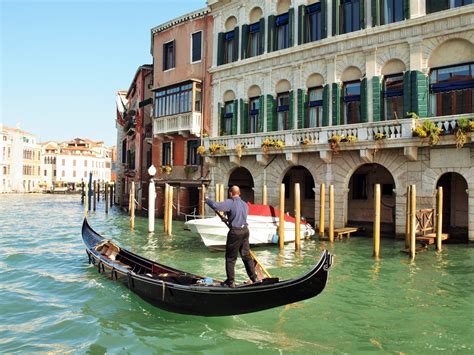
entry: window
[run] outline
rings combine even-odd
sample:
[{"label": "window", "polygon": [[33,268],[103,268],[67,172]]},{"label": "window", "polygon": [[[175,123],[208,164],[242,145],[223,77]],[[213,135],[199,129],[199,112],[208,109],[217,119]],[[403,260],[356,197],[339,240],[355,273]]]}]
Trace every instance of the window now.
[{"label": "window", "polygon": [[202,88],[201,84],[196,84],[195,96],[194,109],[195,112],[201,112],[202,103],[201,86]]},{"label": "window", "polygon": [[234,41],[235,33],[234,31],[230,31],[224,34],[224,60],[223,64],[225,64],[230,63],[234,61]]},{"label": "window", "polygon": [[65,159],[62,159],[62,166],[65,166]]},{"label": "window", "polygon": [[126,140],[123,140],[122,143],[122,164],[126,164],[127,151],[126,148],[127,143]]},{"label": "window", "polygon": [[458,7],[471,4],[474,3],[474,1],[472,0],[427,0],[426,3],[426,12],[427,14],[445,10],[452,8]]},{"label": "window", "polygon": [[367,200],[367,175],[365,174],[354,174],[352,180],[352,199],[355,200]]},{"label": "window", "polygon": [[76,171],[74,169],[73,174],[74,179],[76,176]]},{"label": "window", "polygon": [[186,83],[186,84],[165,89],[155,92],[155,113],[156,117],[161,117],[181,113],[188,112],[192,111],[192,95],[193,83]]},{"label": "window", "polygon": [[172,165],[171,148],[171,142],[167,142],[162,144],[162,166],[171,165]]},{"label": "window", "polygon": [[360,89],[361,85],[360,81],[356,81],[352,82],[347,82],[343,84],[343,99],[342,97],[343,105],[344,124],[348,124],[359,123],[361,114],[360,95]]},{"label": "window", "polygon": [[234,102],[232,101],[228,101],[230,102],[225,102],[224,107],[224,113],[222,129],[222,135],[224,135],[233,134],[232,129],[232,123],[234,114],[233,109],[234,111]]},{"label": "window", "polygon": [[84,166],[87,167],[88,166],[88,162],[86,159],[84,162]]},{"label": "window", "polygon": [[65,171],[63,170],[61,174],[62,177],[65,177]]},{"label": "window", "polygon": [[438,116],[457,114],[470,113],[474,112],[473,101],[474,75],[474,63],[433,69],[430,75],[430,87],[431,115]]},{"label": "window", "polygon": [[197,149],[199,145],[199,141],[197,140],[191,140],[187,142],[187,165],[200,165],[200,156],[197,152]]},{"label": "window", "polygon": [[306,6],[306,27],[305,42],[310,42],[320,40],[322,36],[321,25],[322,25],[321,14],[321,3],[317,3]]},{"label": "window", "polygon": [[360,30],[360,0],[341,0],[340,7],[340,13],[341,33],[348,33]]},{"label": "window", "polygon": [[322,125],[323,96],[323,87],[317,87],[315,88],[310,88],[308,91],[308,114],[305,121],[304,126],[306,128],[314,127],[318,127]]},{"label": "window", "polygon": [[384,118],[386,120],[398,119],[404,117],[403,106],[403,74],[401,73],[399,74],[389,75],[384,78],[383,86]]},{"label": "window", "polygon": [[247,133],[257,133],[258,131],[258,126],[260,107],[260,101],[259,97],[249,98],[249,114],[248,118],[249,120],[248,128],[248,132],[244,132]]},{"label": "window", "polygon": [[382,0],[380,11],[381,24],[387,24],[396,22],[404,20],[403,11],[403,0]]},{"label": "window", "polygon": [[167,70],[171,69],[175,67],[175,42],[174,40],[172,41],[164,44],[163,47],[163,70]]},{"label": "window", "polygon": [[76,160],[74,158],[73,162],[73,166],[76,166]]},{"label": "window", "polygon": [[285,13],[276,17],[276,42],[277,46],[276,50],[284,49],[289,47],[289,13]]},{"label": "window", "polygon": [[84,178],[87,178],[87,172],[85,170],[84,174]]},{"label": "window", "polygon": [[277,99],[277,130],[287,130],[291,128],[290,118],[289,99],[289,93],[287,92],[285,93],[278,94]]},{"label": "window", "polygon": [[193,33],[192,36],[192,45],[191,62],[197,62],[201,60],[202,54],[202,33],[200,30],[199,32]]},{"label": "window", "polygon": [[260,30],[261,32],[260,26],[260,22],[257,22],[249,25],[249,35],[247,53],[247,57],[252,57],[256,56],[260,54]]}]

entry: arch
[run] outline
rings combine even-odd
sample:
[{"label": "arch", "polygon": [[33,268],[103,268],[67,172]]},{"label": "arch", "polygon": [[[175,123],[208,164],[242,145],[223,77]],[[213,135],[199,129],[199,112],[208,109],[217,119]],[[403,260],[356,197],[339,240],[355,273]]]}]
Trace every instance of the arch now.
[{"label": "arch", "polygon": [[468,186],[467,180],[460,174],[455,172],[444,172],[439,178],[436,183],[436,188],[441,186],[443,189],[443,224],[443,233],[448,233],[451,240],[466,242],[468,241],[469,211],[469,206],[467,190]]},{"label": "arch", "polygon": [[343,72],[341,76],[341,82],[345,82],[357,80],[361,79],[363,75],[359,68],[358,68],[354,66],[348,66]]},{"label": "arch", "polygon": [[237,20],[235,16],[229,16],[225,22],[224,28],[226,32],[234,30],[234,29],[237,25]]},{"label": "arch", "polygon": [[310,170],[301,165],[295,165],[287,168],[282,176],[281,183],[285,184],[285,209],[288,211],[295,211],[294,200],[294,183],[300,183],[301,215],[313,225],[315,221],[315,180]]},{"label": "arch", "polygon": [[459,38],[453,38],[445,41],[438,45],[431,53],[428,60],[428,66],[432,68],[465,63],[474,61],[474,44],[469,41],[465,39]]},{"label": "arch", "polygon": [[277,15],[283,14],[288,12],[290,7],[291,7],[291,0],[279,0],[277,4]]},{"label": "arch", "polygon": [[241,197],[243,201],[254,203],[254,180],[249,170],[243,167],[238,167],[231,171],[229,176],[228,183],[228,188],[235,185],[239,186],[241,193]]},{"label": "arch", "polygon": [[248,96],[249,98],[261,96],[261,91],[260,87],[256,85],[252,85],[248,90]]},{"label": "arch", "polygon": [[394,177],[388,169],[381,165],[376,163],[361,164],[350,176],[348,184],[347,207],[347,217],[348,223],[362,226],[370,230],[373,224],[374,204],[374,188],[375,184],[381,184],[381,227],[382,233],[389,234],[394,234],[396,222],[396,200],[394,191],[396,186]]},{"label": "arch", "polygon": [[406,71],[406,67],[403,61],[399,59],[391,59],[385,63],[381,71],[382,76],[388,75],[402,73]]},{"label": "arch", "polygon": [[287,92],[291,90],[291,85],[289,81],[285,79],[282,79],[277,83],[275,88],[277,94],[280,93]]},{"label": "arch", "polygon": [[235,99],[235,95],[234,91],[231,90],[227,90],[224,94],[223,99],[224,102],[234,101]]},{"label": "arch", "polygon": [[307,80],[306,83],[307,88],[322,86],[324,85],[324,79],[322,75],[318,73],[314,73],[310,75]]},{"label": "arch", "polygon": [[249,16],[249,23],[254,23],[258,21],[262,18],[263,14],[263,12],[261,8],[257,6],[250,11]]}]

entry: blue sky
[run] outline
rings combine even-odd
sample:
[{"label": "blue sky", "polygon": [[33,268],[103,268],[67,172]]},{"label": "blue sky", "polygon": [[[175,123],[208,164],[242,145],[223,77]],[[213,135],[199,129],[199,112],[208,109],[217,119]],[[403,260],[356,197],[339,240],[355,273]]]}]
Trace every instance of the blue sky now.
[{"label": "blue sky", "polygon": [[1,79],[0,100],[0,119],[6,126],[14,126],[19,122],[22,129],[37,135],[41,141],[52,140],[64,140],[81,137],[104,141],[109,145],[116,144],[115,111],[115,94],[117,90],[128,88],[138,67],[143,64],[152,63],[150,52],[150,29],[169,20],[205,6],[205,0],[52,0],[0,0],[0,32],[1,42],[0,55]]}]

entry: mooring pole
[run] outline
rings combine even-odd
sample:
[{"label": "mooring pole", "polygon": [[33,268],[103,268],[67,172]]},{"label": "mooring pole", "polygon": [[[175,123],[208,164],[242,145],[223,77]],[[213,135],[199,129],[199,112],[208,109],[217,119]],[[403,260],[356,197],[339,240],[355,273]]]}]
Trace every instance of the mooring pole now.
[{"label": "mooring pole", "polygon": [[89,206],[89,201],[88,187],[86,182],[85,187],[85,197],[84,202],[85,200],[84,211],[84,216],[86,217],[88,216]]},{"label": "mooring pole", "polygon": [[216,202],[220,202],[220,184],[216,183],[215,186],[215,200]]},{"label": "mooring pole", "polygon": [[110,207],[114,206],[113,205],[114,197],[114,188],[115,184],[113,183],[111,183],[110,186]]},{"label": "mooring pole", "polygon": [[105,209],[105,213],[108,214],[108,182],[105,182],[104,192],[105,194],[105,205],[104,203]]},{"label": "mooring pole", "polygon": [[332,244],[334,241],[334,187],[331,183],[331,185],[329,185],[329,240]]},{"label": "mooring pole", "polygon": [[224,185],[225,184],[220,184],[220,190],[221,188],[220,195],[220,200],[221,202],[225,201],[228,197],[226,193],[226,191]]},{"label": "mooring pole", "polygon": [[279,246],[280,250],[283,250],[284,246],[284,218],[285,212],[284,214],[285,204],[285,184],[281,184],[280,189],[280,196],[279,207],[280,211],[279,216],[279,228],[278,232],[279,236]]},{"label": "mooring pole", "polygon": [[411,185],[407,185],[406,209],[406,229],[405,244],[405,248],[408,250],[410,247],[411,229],[410,231],[411,223],[411,203],[410,205],[411,197]]},{"label": "mooring pole", "polygon": [[201,187],[201,194],[200,205],[200,209],[199,214],[204,217],[205,215],[205,204],[206,188],[204,184],[202,184]]},{"label": "mooring pole", "polygon": [[319,238],[324,238],[325,210],[325,184],[321,184],[320,187],[320,209],[319,228]]},{"label": "mooring pole", "polygon": [[98,179],[97,182],[97,202],[101,201],[100,200],[100,194],[101,188],[100,179]]},{"label": "mooring pole", "polygon": [[266,184],[263,185],[262,194],[262,205],[267,205],[267,188]]},{"label": "mooring pole", "polygon": [[93,211],[96,211],[96,206],[97,202],[96,198],[97,188],[97,181],[94,181],[93,190]]},{"label": "mooring pole", "polygon": [[300,185],[299,183],[295,183],[294,187],[294,191],[295,219],[295,250],[298,251],[300,250],[300,223],[301,219],[300,206]]},{"label": "mooring pole", "polygon": [[412,185],[411,188],[411,199],[410,203],[411,207],[411,211],[410,222],[411,222],[410,229],[410,256],[413,261],[415,259],[416,249],[416,185]]},{"label": "mooring pole", "polygon": [[85,199],[84,190],[84,182],[82,178],[81,180],[81,204],[84,204],[84,197]]},{"label": "mooring pole", "polygon": [[375,186],[374,201],[374,224],[373,228],[374,238],[374,249],[373,256],[377,258],[380,256],[380,224],[381,214],[380,216],[381,210],[381,193],[380,184],[376,184]]},{"label": "mooring pole", "polygon": [[135,227],[135,183],[133,180],[131,183],[130,200],[131,204],[130,215],[130,225],[131,229],[134,229]]},{"label": "mooring pole", "polygon": [[166,182],[164,188],[164,190],[163,199],[164,197],[164,201],[163,220],[163,229],[164,233],[168,233],[168,226],[167,228],[168,222],[168,202],[169,196],[168,192],[169,186]]},{"label": "mooring pole", "polygon": [[92,191],[93,187],[92,180],[92,173],[89,173],[88,193],[88,211],[90,211],[92,206]]},{"label": "mooring pole", "polygon": [[168,235],[172,235],[172,226],[173,208],[173,188],[170,184],[168,192],[169,195],[168,200],[168,207],[169,205],[168,214]]},{"label": "mooring pole", "polygon": [[436,235],[436,247],[438,251],[442,251],[442,226],[443,204],[443,190],[442,186],[438,186],[437,201],[437,221],[436,226],[437,224]]}]

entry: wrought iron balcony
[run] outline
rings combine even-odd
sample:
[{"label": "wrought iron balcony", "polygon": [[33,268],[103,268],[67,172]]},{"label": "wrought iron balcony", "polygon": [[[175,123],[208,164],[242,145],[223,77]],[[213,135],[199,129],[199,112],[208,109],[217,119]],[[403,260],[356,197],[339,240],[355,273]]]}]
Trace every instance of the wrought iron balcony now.
[{"label": "wrought iron balcony", "polygon": [[163,117],[153,118],[153,135],[156,137],[161,135],[177,133],[181,135],[186,136],[189,134],[200,135],[201,123],[201,112],[187,112]]}]

